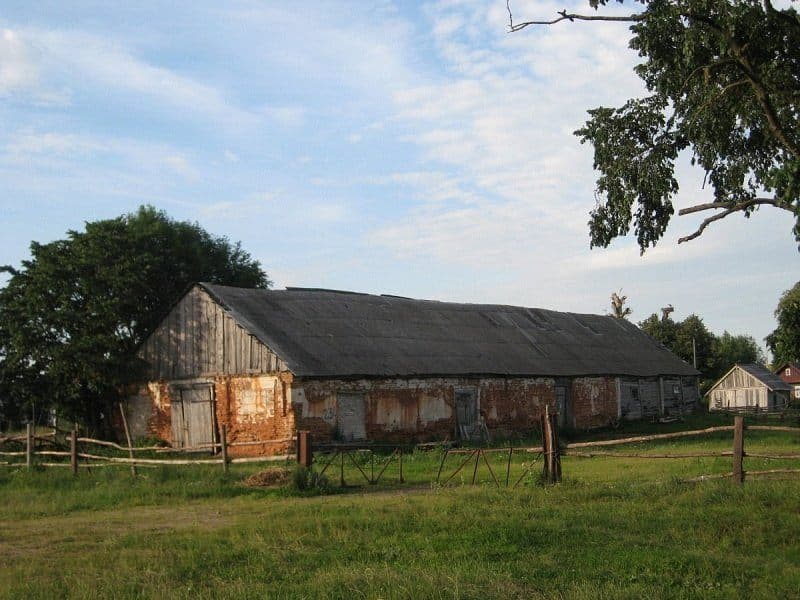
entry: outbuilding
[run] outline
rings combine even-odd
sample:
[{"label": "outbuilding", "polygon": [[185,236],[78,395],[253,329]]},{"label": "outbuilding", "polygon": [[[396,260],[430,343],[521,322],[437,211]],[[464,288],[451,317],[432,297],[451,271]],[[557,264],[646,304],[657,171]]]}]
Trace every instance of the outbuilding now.
[{"label": "outbuilding", "polygon": [[156,436],[176,446],[193,447],[217,441],[222,423],[226,425],[230,441],[255,443],[243,448],[253,453],[276,453],[286,449],[284,443],[256,445],[259,440],[285,440],[299,429],[312,430],[316,439],[410,441],[473,437],[487,431],[496,436],[529,435],[546,405],[558,413],[562,427],[588,429],[626,420],[692,412],[698,400],[697,371],[623,318],[500,305],[463,304],[319,289],[254,290],[199,283],[190,288],[143,343],[139,355],[149,365],[149,378],[128,401],[129,421],[135,435]]},{"label": "outbuilding", "polygon": [[736,364],[706,392],[709,400],[709,410],[745,410],[749,409],[770,410],[782,408],[788,404],[790,387],[777,376],[761,365],[753,364]]}]

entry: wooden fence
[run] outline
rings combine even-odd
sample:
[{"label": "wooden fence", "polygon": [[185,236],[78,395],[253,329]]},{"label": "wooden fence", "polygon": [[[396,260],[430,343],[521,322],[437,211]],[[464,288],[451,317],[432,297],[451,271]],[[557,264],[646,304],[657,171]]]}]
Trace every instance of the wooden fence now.
[{"label": "wooden fence", "polygon": [[[766,431],[800,433],[800,428],[785,426],[753,425],[745,426],[742,414],[734,416],[734,425],[710,427],[705,429],[639,436],[606,440],[559,444],[558,433],[556,425],[557,415],[546,414],[542,418],[543,445],[539,447],[482,449],[483,448],[445,450],[435,480],[437,484],[446,485],[474,459],[471,483],[475,484],[480,462],[482,458],[494,483],[501,488],[501,482],[487,458],[487,453],[508,452],[505,476],[505,486],[511,486],[510,476],[513,454],[521,452],[537,454],[535,458],[525,468],[512,487],[516,487],[533,468],[538,459],[542,458],[542,480],[547,483],[556,483],[561,480],[562,470],[561,458],[565,456],[581,458],[608,458],[653,460],[697,458],[731,458],[732,470],[726,473],[701,475],[683,481],[687,483],[722,478],[731,478],[735,484],[741,485],[747,477],[777,474],[800,474],[800,468],[788,468],[746,471],[744,467],[744,458],[776,460],[800,459],[800,453],[762,454],[745,452],[745,431]],[[717,452],[647,453],[614,452],[594,449],[656,441],[703,436],[720,432],[733,432],[732,450]],[[441,481],[446,459],[452,455],[466,455],[456,469]]]},{"label": "wooden fence", "polygon": [[[287,461],[294,457],[294,453],[275,456],[229,457],[229,448],[293,443],[296,438],[228,442],[227,428],[223,424],[219,442],[191,447],[176,448],[161,446],[141,446],[123,445],[114,442],[79,436],[76,428],[70,432],[56,431],[44,434],[34,434],[33,426],[29,424],[25,435],[0,438],[0,448],[11,441],[24,445],[24,451],[0,451],[0,467],[15,467],[26,466],[29,470],[35,465],[41,467],[69,467],[76,475],[79,468],[114,466],[130,466],[132,474],[136,475],[136,467],[152,467],[166,465],[189,465],[220,464],[227,473],[230,464]],[[208,453],[213,456],[207,458],[185,458],[177,459],[136,457],[135,453],[145,452],[155,455],[166,454],[189,454]],[[92,453],[85,451],[86,446],[92,445],[126,453],[126,457]],[[69,451],[58,449],[65,445],[57,442],[57,438],[67,438],[69,445]],[[52,459],[66,459],[70,462],[52,462]],[[36,461],[35,457],[44,457],[45,461]],[[24,464],[20,459],[24,456]]]},{"label": "wooden fence", "polygon": [[[800,453],[750,453],[745,451],[745,436],[747,431],[763,431],[800,433],[800,427],[752,424],[745,426],[743,415],[735,415],[733,425],[716,426],[703,429],[585,442],[561,443],[558,436],[557,416],[546,411],[541,420],[543,445],[535,447],[482,448],[452,448],[446,443],[435,479],[435,484],[446,485],[469,464],[472,471],[471,483],[475,485],[480,462],[484,462],[495,484],[511,487],[511,469],[513,456],[518,453],[533,455],[532,461],[523,465],[523,472],[512,485],[516,487],[541,459],[542,479],[547,483],[558,483],[562,476],[562,457],[635,459],[652,460],[698,458],[731,458],[731,471],[720,474],[706,474],[684,480],[690,482],[730,477],[735,484],[741,485],[747,477],[777,474],[799,474],[800,468],[786,468],[746,471],[743,463],[746,458],[773,460],[800,459]],[[192,448],[172,448],[160,446],[135,447],[79,436],[76,430],[68,432],[69,451],[59,449],[65,444],[57,444],[54,439],[65,432],[34,435],[33,429],[30,425],[24,436],[0,438],[0,449],[7,441],[25,445],[22,451],[0,451],[0,466],[17,466],[70,467],[75,474],[80,467],[129,466],[135,476],[137,467],[150,467],[162,465],[190,465],[219,464],[227,472],[230,464],[288,461],[296,457],[299,463],[310,467],[313,460],[311,436],[308,432],[298,432],[298,436],[284,439],[229,442],[226,427],[221,427],[220,442]],[[419,447],[412,445],[371,444],[330,444],[313,449],[321,455],[327,455],[328,459],[320,463],[323,473],[338,462],[340,483],[344,487],[344,466],[346,460],[354,464],[368,483],[375,484],[380,480],[389,464],[396,460],[399,470],[399,481],[403,483],[403,453]],[[732,445],[729,451],[661,453],[621,452],[604,450],[609,447],[709,435],[721,432],[733,432]],[[277,456],[229,457],[229,448],[274,444],[296,443],[296,453]],[[389,458],[376,477],[374,469],[374,455],[370,460],[369,473],[361,467],[354,453],[376,450],[390,452]],[[152,455],[206,452],[213,454],[207,458],[169,458],[135,457],[140,452],[148,452]],[[508,453],[505,472],[495,470],[487,457],[495,453]],[[87,445],[96,445],[114,451],[127,453],[126,457],[98,454],[85,451]],[[453,472],[445,471],[447,457],[463,457]],[[62,462],[45,462],[49,459],[62,459]],[[36,461],[35,457],[44,457],[46,461]]]},{"label": "wooden fence", "polygon": [[[645,459],[679,459],[705,457],[715,458],[730,457],[732,461],[732,471],[721,474],[707,474],[684,480],[686,482],[692,482],[723,478],[731,478],[735,484],[741,485],[746,477],[776,474],[800,474],[800,468],[789,468],[745,471],[744,458],[754,458],[774,460],[800,459],[800,453],[766,454],[749,453],[745,451],[745,431],[763,431],[786,432],[800,434],[800,428],[786,426],[744,425],[744,415],[735,415],[733,426],[718,426],[705,429],[599,441],[566,444],[561,447],[561,455],[585,458],[603,457]],[[725,431],[733,432],[732,450],[719,452],[698,452],[661,454],[643,453],[627,453],[600,451],[581,451],[587,448],[593,448],[705,435]]]}]

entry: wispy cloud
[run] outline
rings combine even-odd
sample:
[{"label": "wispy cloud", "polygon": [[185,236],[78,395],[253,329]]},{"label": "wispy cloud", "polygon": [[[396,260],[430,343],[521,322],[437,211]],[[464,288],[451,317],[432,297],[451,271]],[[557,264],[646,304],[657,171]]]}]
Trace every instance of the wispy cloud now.
[{"label": "wispy cloud", "polygon": [[0,32],[0,94],[7,94],[22,89],[28,89],[34,87],[38,82],[39,71],[37,62],[34,57],[32,49],[13,30],[5,29]]},{"label": "wispy cloud", "polygon": [[128,102],[140,106],[145,103],[158,110],[169,109],[174,117],[198,116],[209,117],[229,127],[251,127],[262,118],[255,112],[239,107],[214,86],[179,73],[165,66],[154,64],[138,54],[136,49],[109,38],[81,32],[53,29],[20,28],[15,30],[5,29],[0,47],[3,57],[9,57],[0,64],[0,89],[23,89],[45,97],[58,95],[53,89],[66,89],[62,94],[118,94],[116,101]]}]

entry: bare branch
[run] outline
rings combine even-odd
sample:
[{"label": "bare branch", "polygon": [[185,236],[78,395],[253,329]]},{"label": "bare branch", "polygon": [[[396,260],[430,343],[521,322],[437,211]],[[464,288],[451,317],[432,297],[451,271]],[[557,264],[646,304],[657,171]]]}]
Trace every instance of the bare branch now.
[{"label": "bare branch", "polygon": [[704,220],[695,232],[687,236],[679,238],[678,244],[690,241],[699,237],[710,224],[714,222],[722,219],[736,212],[740,212],[757,205],[769,205],[786,210],[790,212],[794,212],[792,208],[784,204],[780,204],[778,200],[763,198],[758,198],[733,204],[717,203],[708,203],[682,209],[677,213],[681,216],[711,209],[726,209],[721,212],[714,215]]},{"label": "bare branch", "polygon": [[755,199],[744,201],[737,204],[732,204],[717,202],[708,203],[697,205],[679,210],[678,214],[681,216],[712,209],[730,209],[736,207],[735,210],[742,210],[751,206],[760,205],[769,205],[789,211],[793,212],[792,208],[785,204],[781,204],[779,200],[766,198],[755,198]]},{"label": "bare branch", "polygon": [[507,0],[507,7],[509,14],[509,32],[515,32],[532,25],[552,25],[565,20],[572,22],[577,20],[586,21],[625,22],[637,22],[643,20],[644,16],[640,14],[634,14],[627,16],[587,15],[572,13],[567,13],[566,9],[556,12],[561,16],[549,21],[528,21],[514,24],[509,4],[510,0]]}]

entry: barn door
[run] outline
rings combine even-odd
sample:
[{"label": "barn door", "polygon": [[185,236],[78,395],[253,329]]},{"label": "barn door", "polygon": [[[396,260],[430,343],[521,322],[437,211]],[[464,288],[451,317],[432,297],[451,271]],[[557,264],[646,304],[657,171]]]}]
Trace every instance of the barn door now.
[{"label": "barn door", "polygon": [[566,424],[567,396],[567,392],[566,387],[562,386],[555,387],[556,407],[559,428],[563,428]]},{"label": "barn door", "polygon": [[481,435],[480,426],[478,422],[478,411],[477,394],[475,389],[455,390],[456,421],[458,436],[463,439],[472,439]]},{"label": "barn door", "polygon": [[174,399],[171,406],[172,431],[173,447],[193,448],[214,443],[216,439],[214,424],[214,417],[212,388],[210,384],[203,384],[186,387],[179,387],[174,390]]},{"label": "barn door", "polygon": [[366,413],[365,398],[364,394],[350,393],[337,393],[337,431],[339,438],[344,441],[351,441],[366,440],[366,435],[365,423],[366,421]]}]

